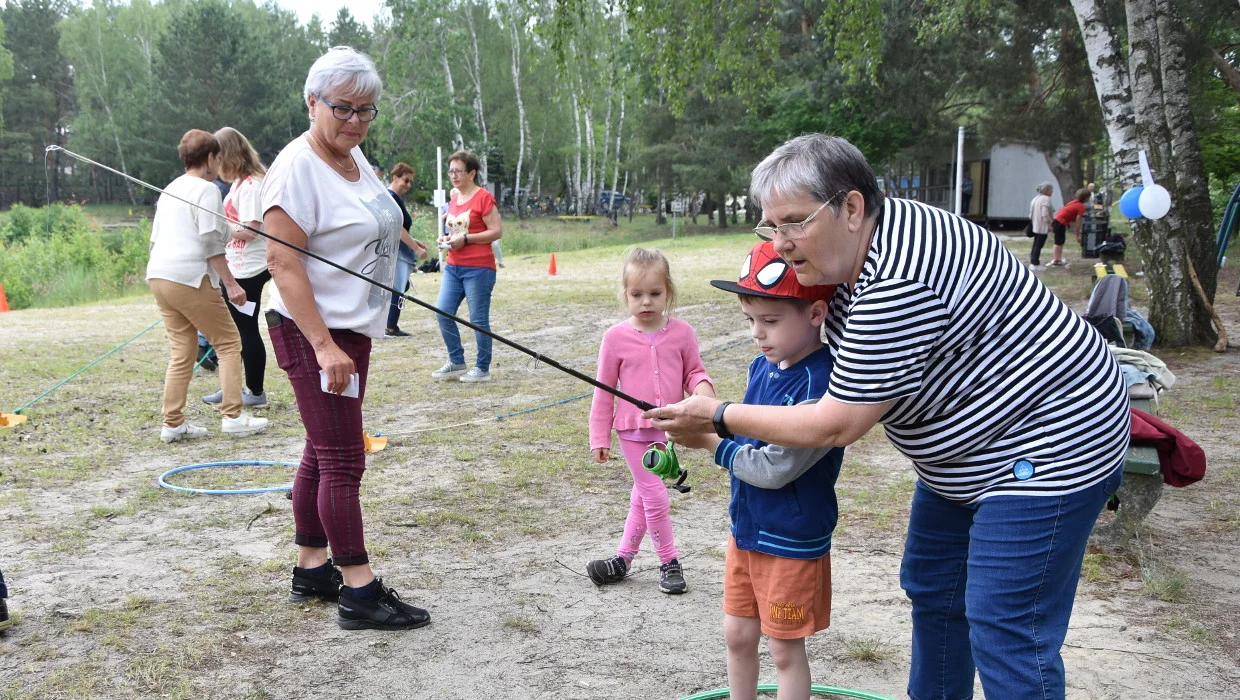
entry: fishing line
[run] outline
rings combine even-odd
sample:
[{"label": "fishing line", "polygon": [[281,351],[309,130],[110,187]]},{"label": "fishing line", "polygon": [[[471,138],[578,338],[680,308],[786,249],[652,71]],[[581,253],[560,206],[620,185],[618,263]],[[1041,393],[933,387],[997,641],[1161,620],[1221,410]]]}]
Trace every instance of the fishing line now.
[{"label": "fishing line", "polygon": [[376,281],[306,249],[266,233],[243,222],[233,220],[226,215],[203,207],[116,169],[56,145],[48,145],[45,150],[46,154],[58,151],[78,160],[118,175],[136,184],[210,214],[268,240],[273,241],[391,293],[482,334],[507,345],[575,378],[607,392],[644,410],[653,410],[655,406],[609,386],[520,344],[501,336],[394,288]]}]

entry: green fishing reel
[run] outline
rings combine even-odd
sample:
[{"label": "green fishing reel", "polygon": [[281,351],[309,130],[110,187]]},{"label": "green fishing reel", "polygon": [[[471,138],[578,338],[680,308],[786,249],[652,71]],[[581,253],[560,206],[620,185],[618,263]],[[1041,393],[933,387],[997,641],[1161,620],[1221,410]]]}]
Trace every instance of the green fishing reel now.
[{"label": "green fishing reel", "polygon": [[668,441],[665,447],[657,443],[652,444],[644,454],[642,460],[643,466],[652,473],[664,479],[676,479],[671,487],[682,493],[690,493],[691,487],[684,484],[688,474],[687,470],[681,468],[674,447],[674,442]]}]

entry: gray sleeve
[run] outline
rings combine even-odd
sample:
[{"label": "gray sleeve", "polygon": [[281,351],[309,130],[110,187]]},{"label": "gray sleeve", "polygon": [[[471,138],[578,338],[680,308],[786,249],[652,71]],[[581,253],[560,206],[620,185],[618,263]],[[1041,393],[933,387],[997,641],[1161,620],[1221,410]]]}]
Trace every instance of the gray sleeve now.
[{"label": "gray sleeve", "polygon": [[807,472],[833,448],[829,447],[799,448],[792,448],[769,444],[761,449],[746,445],[738,448],[731,456],[730,471],[740,480],[757,487],[767,489],[778,489],[790,483]]}]

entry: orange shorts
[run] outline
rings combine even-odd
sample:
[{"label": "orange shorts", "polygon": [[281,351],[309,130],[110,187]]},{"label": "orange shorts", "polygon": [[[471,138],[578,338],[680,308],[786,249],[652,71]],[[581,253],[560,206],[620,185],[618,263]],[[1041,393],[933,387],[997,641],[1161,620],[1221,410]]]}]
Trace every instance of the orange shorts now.
[{"label": "orange shorts", "polygon": [[726,614],[741,617],[756,617],[760,619],[762,633],[777,639],[800,639],[829,627],[831,602],[831,567],[829,554],[814,560],[789,559],[737,548],[734,538],[730,537],[726,554],[723,609]]}]

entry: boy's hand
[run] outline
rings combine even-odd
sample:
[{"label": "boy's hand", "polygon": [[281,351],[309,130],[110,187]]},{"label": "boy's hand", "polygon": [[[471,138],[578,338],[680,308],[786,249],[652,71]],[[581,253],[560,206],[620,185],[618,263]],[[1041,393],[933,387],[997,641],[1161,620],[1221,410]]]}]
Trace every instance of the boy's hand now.
[{"label": "boy's hand", "polygon": [[609,460],[610,452],[610,448],[597,448],[593,450],[594,457],[597,463],[604,463]]}]

